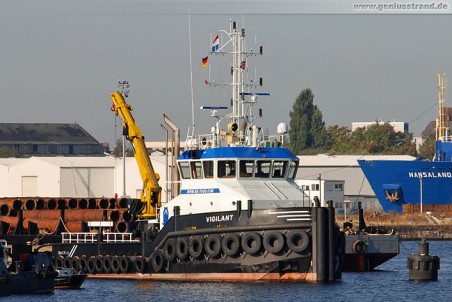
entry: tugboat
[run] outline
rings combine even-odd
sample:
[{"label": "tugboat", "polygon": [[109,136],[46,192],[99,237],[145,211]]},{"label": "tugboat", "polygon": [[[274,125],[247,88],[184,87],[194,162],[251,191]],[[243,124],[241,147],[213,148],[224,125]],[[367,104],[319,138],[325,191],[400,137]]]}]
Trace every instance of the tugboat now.
[{"label": "tugboat", "polygon": [[45,252],[35,253],[28,255],[25,261],[15,261],[15,272],[9,271],[8,262],[7,241],[2,238],[0,241],[0,296],[27,294],[38,294],[53,293],[54,289],[54,283],[57,273],[53,268],[53,261],[50,254]]},{"label": "tugboat", "polygon": [[[262,80],[250,82],[246,75],[251,58],[263,54],[263,47],[257,52],[245,50],[245,29],[238,30],[235,22],[231,21],[229,31],[220,30],[212,45],[211,56],[233,56],[226,72],[231,75],[231,83],[222,83],[206,80],[209,86],[226,86],[232,88],[231,102],[232,112],[222,116],[217,111],[230,109],[226,106],[204,106],[215,119],[215,125],[209,134],[197,135],[192,130],[186,141],[186,149],[177,159],[176,170],[172,173],[181,177],[179,195],[166,203],[161,203],[161,188],[158,183],[160,176],[155,173],[145,145],[144,138],[131,113],[133,107],[127,103],[121,92],[112,93],[112,110],[121,117],[126,137],[132,144],[143,181],[143,191],[140,199],[129,200],[128,211],[138,218],[139,224],[132,237],[125,238],[124,234],[105,232],[111,227],[106,220],[90,224],[98,233],[63,234],[63,242],[43,245],[52,250],[58,264],[68,267],[81,268],[94,278],[132,278],[154,280],[213,281],[277,281],[324,282],[340,280],[342,270],[342,255],[344,248],[344,236],[335,222],[333,205],[324,207],[304,200],[303,194],[294,181],[299,162],[297,156],[284,147],[284,135],[287,131],[287,125],[279,124],[279,136],[271,137],[253,122],[262,114],[253,115],[251,109],[257,102],[257,97],[268,93],[251,92],[262,85]],[[207,65],[208,57],[202,62]]]}]

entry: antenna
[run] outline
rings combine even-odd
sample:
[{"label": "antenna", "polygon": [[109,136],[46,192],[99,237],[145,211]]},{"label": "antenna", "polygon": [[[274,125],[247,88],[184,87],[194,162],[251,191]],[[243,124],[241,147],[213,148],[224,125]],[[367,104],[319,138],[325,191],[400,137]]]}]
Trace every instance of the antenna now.
[{"label": "antenna", "polygon": [[192,133],[194,134],[195,129],[194,112],[194,98],[193,81],[193,77],[192,58],[192,53],[191,34],[191,25],[190,12],[190,8],[188,11],[189,35],[189,49],[190,73],[190,83],[191,93],[192,113]]},{"label": "antenna", "polygon": [[446,137],[446,116],[445,109],[447,82],[447,78],[446,74],[442,72],[438,72],[437,77],[438,75],[438,117],[436,121],[436,140],[442,139]]},{"label": "antenna", "polygon": [[128,95],[130,91],[130,86],[129,81],[125,81],[125,80],[123,81],[119,81],[118,83],[118,87],[120,90],[121,95],[125,98],[128,98]]}]

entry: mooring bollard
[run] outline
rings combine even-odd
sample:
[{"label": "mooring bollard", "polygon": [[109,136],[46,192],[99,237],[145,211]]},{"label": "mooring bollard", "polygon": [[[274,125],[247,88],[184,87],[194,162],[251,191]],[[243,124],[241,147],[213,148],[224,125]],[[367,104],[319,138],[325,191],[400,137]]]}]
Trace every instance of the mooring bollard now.
[{"label": "mooring bollard", "polygon": [[419,244],[418,255],[408,256],[408,261],[407,263],[409,271],[409,280],[437,281],[438,277],[438,271],[440,268],[440,260],[438,256],[429,256],[429,245],[424,237]]}]

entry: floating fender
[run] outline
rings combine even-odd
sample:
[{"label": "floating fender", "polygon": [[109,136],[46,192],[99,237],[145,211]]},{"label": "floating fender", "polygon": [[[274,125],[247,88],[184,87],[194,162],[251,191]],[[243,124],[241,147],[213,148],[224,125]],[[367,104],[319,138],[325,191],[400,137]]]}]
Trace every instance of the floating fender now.
[{"label": "floating fender", "polygon": [[102,268],[104,273],[108,274],[112,272],[112,268],[111,263],[112,257],[109,255],[107,255],[103,257],[102,262]]},{"label": "floating fender", "polygon": [[188,242],[189,242],[188,238],[184,237],[179,237],[176,242],[176,254],[179,260],[184,260],[187,258],[188,254]]},{"label": "floating fender", "polygon": [[68,268],[72,268],[72,257],[71,257],[68,256],[64,258],[63,267]]},{"label": "floating fender", "polygon": [[95,271],[98,275],[99,274],[103,273],[103,256],[101,255],[97,255],[95,258]]},{"label": "floating fender", "polygon": [[309,241],[309,237],[307,233],[303,230],[292,230],[290,231],[289,231],[286,237],[287,239],[287,245],[289,249],[297,253],[303,252],[308,247]]},{"label": "floating fender", "polygon": [[367,248],[366,243],[364,241],[360,240],[356,240],[353,244],[352,247],[352,251],[357,254],[364,254],[366,252]]},{"label": "floating fender", "polygon": [[86,255],[82,255],[79,260],[80,269],[85,273],[89,272],[88,271],[88,257]]},{"label": "floating fender", "polygon": [[159,273],[163,272],[165,265],[165,259],[163,255],[163,253],[161,249],[158,249],[154,251],[150,258],[150,261],[153,272],[158,273]]},{"label": "floating fender", "polygon": [[96,272],[96,264],[95,257],[91,257],[87,259],[87,272],[90,274],[95,274]]},{"label": "floating fender", "polygon": [[111,259],[111,269],[112,273],[119,274],[120,272],[120,261],[118,256],[113,256]]},{"label": "floating fender", "polygon": [[228,233],[227,235],[226,233],[222,239],[221,247],[224,253],[225,254],[229,256],[235,256],[238,252],[240,248],[240,240],[238,235],[233,233]]},{"label": "floating fender", "polygon": [[279,253],[284,247],[285,242],[284,241],[284,236],[278,231],[269,231],[264,234],[263,239],[263,245],[266,251],[273,254]]},{"label": "floating fender", "polygon": [[190,256],[195,257],[193,258],[198,258],[201,256],[202,256],[204,250],[203,246],[204,246],[203,238],[202,237],[197,235],[198,236],[193,236],[189,241],[189,246],[188,248]]},{"label": "floating fender", "polygon": [[60,268],[64,267],[64,257],[62,256],[58,256],[60,257],[56,258],[55,262],[55,266],[58,268]]},{"label": "floating fender", "polygon": [[205,248],[206,254],[213,258],[215,258],[219,256],[221,251],[221,239],[220,235],[216,234],[212,234],[208,235],[205,241]]},{"label": "floating fender", "polygon": [[145,273],[147,269],[147,263],[145,258],[141,256],[136,256],[134,260],[134,271],[136,271],[138,273]]},{"label": "floating fender", "polygon": [[120,256],[119,259],[119,269],[120,273],[125,274],[131,272],[132,269],[131,260],[129,257],[125,256]]},{"label": "floating fender", "polygon": [[80,265],[80,260],[78,256],[74,256],[76,257],[72,257],[71,263],[71,267],[78,270],[81,268]]},{"label": "floating fender", "polygon": [[166,260],[170,262],[174,261],[176,256],[176,243],[175,239],[171,238],[165,242],[165,243],[163,247],[163,253]]},{"label": "floating fender", "polygon": [[241,244],[243,251],[244,251],[249,254],[253,255],[257,253],[261,249],[262,245],[262,239],[261,235],[255,232],[248,232],[243,235],[241,239]]}]

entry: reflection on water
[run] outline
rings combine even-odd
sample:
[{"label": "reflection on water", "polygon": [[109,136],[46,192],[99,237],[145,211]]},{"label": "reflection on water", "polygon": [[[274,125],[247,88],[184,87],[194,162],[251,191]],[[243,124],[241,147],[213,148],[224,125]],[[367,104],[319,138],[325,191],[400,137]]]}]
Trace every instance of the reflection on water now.
[{"label": "reflection on water", "polygon": [[405,242],[401,243],[400,255],[380,266],[378,271],[365,273],[343,273],[342,281],[328,284],[282,283],[266,283],[262,282],[244,283],[198,282],[165,282],[122,280],[107,280],[87,279],[80,290],[58,290],[52,295],[26,296],[14,296],[1,299],[10,302],[20,301],[25,302],[31,301],[48,302],[73,302],[87,301],[92,302],[115,301],[132,302],[167,301],[272,301],[278,302],[293,301],[394,301],[450,301],[452,273],[452,241],[430,241],[430,255],[440,256],[440,267],[438,281],[422,282],[408,281],[407,257],[418,252],[418,242]]}]

